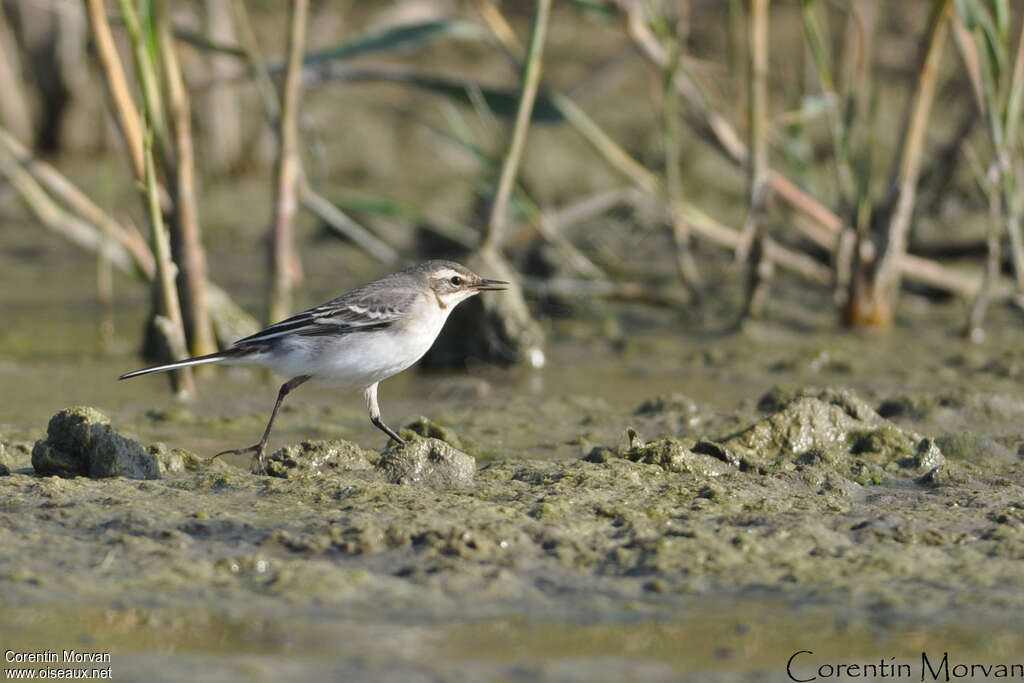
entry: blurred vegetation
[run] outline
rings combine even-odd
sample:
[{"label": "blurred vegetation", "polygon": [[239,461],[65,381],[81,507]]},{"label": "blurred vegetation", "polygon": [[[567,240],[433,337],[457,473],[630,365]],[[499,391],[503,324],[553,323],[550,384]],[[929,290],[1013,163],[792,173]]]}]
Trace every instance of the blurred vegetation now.
[{"label": "blurred vegetation", "polygon": [[[330,272],[383,272],[428,256],[445,255],[510,274],[523,287],[497,308],[468,308],[461,323],[488,327],[489,344],[460,348],[458,333],[434,358],[456,363],[467,354],[500,362],[542,362],[543,334],[531,315],[599,298],[667,308],[684,320],[740,321],[771,314],[772,304],[807,289],[784,284],[802,280],[832,303],[841,325],[892,326],[901,295],[963,300],[965,334],[980,342],[990,305],[1021,306],[1024,299],[1024,239],[1021,234],[1024,131],[1019,124],[1024,93],[1024,9],[1008,0],[932,0],[902,4],[877,0],[640,0],[331,2],[231,0],[5,0],[0,11],[0,177],[10,191],[0,194],[4,217],[16,196],[38,223],[77,245],[105,271],[113,268],[152,287],[153,314],[145,348],[159,359],[206,353],[295,308],[295,288],[309,287],[302,264],[317,252],[315,224],[344,240],[372,266],[336,262]],[[111,278],[101,276],[97,297],[110,302]]]}]

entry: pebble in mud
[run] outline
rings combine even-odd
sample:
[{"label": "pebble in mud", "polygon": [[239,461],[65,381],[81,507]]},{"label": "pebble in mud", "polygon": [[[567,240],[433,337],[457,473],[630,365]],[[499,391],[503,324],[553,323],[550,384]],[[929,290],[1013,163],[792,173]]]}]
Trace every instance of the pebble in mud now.
[{"label": "pebble in mud", "polygon": [[441,440],[433,438],[416,438],[396,447],[389,447],[382,456],[378,466],[389,482],[396,484],[418,484],[438,488],[448,488],[466,486],[472,483],[476,467],[475,459]]}]

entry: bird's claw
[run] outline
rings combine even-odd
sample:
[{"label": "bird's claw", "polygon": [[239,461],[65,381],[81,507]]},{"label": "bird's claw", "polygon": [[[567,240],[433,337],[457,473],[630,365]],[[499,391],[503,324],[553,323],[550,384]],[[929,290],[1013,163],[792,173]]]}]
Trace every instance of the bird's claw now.
[{"label": "bird's claw", "polygon": [[265,445],[263,443],[243,448],[222,451],[210,457],[207,462],[211,462],[222,455],[239,455],[251,452],[254,453],[250,468],[251,473],[259,475],[267,474],[263,456],[263,452]]}]

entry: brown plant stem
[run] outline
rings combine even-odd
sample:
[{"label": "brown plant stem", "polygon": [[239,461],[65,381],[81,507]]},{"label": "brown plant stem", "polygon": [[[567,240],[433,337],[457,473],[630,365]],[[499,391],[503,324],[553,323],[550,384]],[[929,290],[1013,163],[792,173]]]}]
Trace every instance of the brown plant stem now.
[{"label": "brown plant stem", "polygon": [[156,7],[157,29],[169,110],[173,130],[176,155],[174,166],[176,173],[174,183],[176,228],[173,243],[180,268],[178,283],[186,336],[191,354],[195,356],[213,353],[217,347],[208,311],[206,291],[207,269],[206,258],[202,243],[195,188],[194,159],[190,101],[175,48],[167,0],[159,0]]},{"label": "brown plant stem", "polygon": [[665,154],[665,184],[669,202],[669,211],[677,266],[681,279],[690,292],[695,304],[700,306],[702,301],[701,290],[701,278],[692,251],[692,240],[689,227],[674,208],[683,197],[681,170],[679,127],[678,96],[675,90],[674,82],[680,57],[682,38],[677,30],[671,37],[671,44],[669,65],[664,74],[662,125]]},{"label": "brown plant stem", "polygon": [[383,264],[395,264],[399,259],[399,253],[375,236],[349,216],[328,199],[315,191],[304,177],[299,181],[298,192],[302,206],[323,220],[333,230],[354,243]]},{"label": "brown plant stem", "polygon": [[769,0],[751,0],[749,35],[750,50],[748,66],[749,147],[750,157],[748,165],[748,213],[736,252],[736,260],[748,263],[746,294],[741,320],[761,317],[766,296],[766,283],[772,273],[772,267],[764,241],[764,217],[769,186],[765,121],[767,114],[767,96],[766,79],[768,70]]},{"label": "brown plant stem", "polygon": [[272,322],[285,318],[291,312],[293,287],[301,281],[301,266],[294,248],[293,223],[296,207],[296,192],[300,169],[298,142],[298,113],[301,95],[302,61],[305,48],[309,4],[307,0],[293,0],[290,10],[286,74],[280,91],[281,115],[279,152],[275,172],[275,189],[274,218],[271,237],[271,283],[267,318]]},{"label": "brown plant stem", "polygon": [[[150,246],[134,226],[121,224],[104,211],[54,168],[36,158],[7,131],[0,127],[0,175],[6,177],[25,204],[42,225],[86,250],[96,254],[106,248],[109,263],[126,275],[153,282],[156,276],[156,264]],[[226,292],[212,282],[207,283],[210,312],[219,340],[226,345],[257,330],[259,325]],[[58,198],[71,212],[58,205],[54,198]]]},{"label": "brown plant stem", "polygon": [[[140,20],[132,0],[119,0],[122,15],[131,44],[138,79],[145,109],[145,116],[159,155],[159,159],[163,161],[166,167],[173,168],[171,161],[175,158],[169,137],[164,106],[155,65],[147,48],[147,43]],[[168,176],[175,175],[169,172]]]},{"label": "brown plant stem", "polygon": [[897,179],[899,198],[887,232],[885,246],[875,267],[867,301],[854,301],[857,295],[851,296],[847,317],[848,323],[887,327],[891,325],[898,297],[902,272],[901,261],[906,253],[907,237],[913,212],[927,124],[933,99],[938,70],[952,9],[952,0],[938,0],[931,22],[926,52],[920,70],[915,94],[901,152]]},{"label": "brown plant stem", "polygon": [[16,42],[2,5],[0,5],[0,92],[5,93],[0,99],[0,123],[10,128],[22,139],[31,139],[33,132],[33,125],[25,85],[21,76],[21,66]]},{"label": "brown plant stem", "polygon": [[981,342],[984,338],[984,321],[993,285],[998,280],[1001,257],[1000,235],[1003,225],[1002,218],[1001,195],[997,188],[999,172],[997,168],[993,165],[984,181],[984,189],[988,199],[988,224],[986,232],[986,242],[987,250],[985,266],[981,285],[977,294],[970,305],[965,336],[972,341]]},{"label": "brown plant stem", "polygon": [[1019,295],[1024,296],[1024,236],[1022,236],[1021,215],[1022,211],[1020,195],[1022,190],[1020,156],[1021,147],[1024,142],[1018,138],[1018,130],[1024,107],[1024,26],[1022,26],[1017,46],[1014,68],[1006,108],[1006,127],[1003,146],[998,156],[1002,194],[1003,210],[1010,242],[1011,252]]},{"label": "brown plant stem", "polygon": [[[569,97],[557,91],[545,91],[551,102],[573,127],[609,165],[640,188],[657,196],[665,197],[664,189],[659,178],[620,146]],[[771,194],[784,199],[810,219],[798,224],[812,240],[829,250],[835,249],[843,223],[835,213],[777,172],[770,171]],[[961,295],[974,296],[981,282],[978,278],[958,272],[933,261],[907,254],[901,261],[901,269],[907,279]],[[717,222],[697,207],[684,199],[674,203],[693,232],[724,248],[735,250],[739,237],[738,232]],[[789,249],[769,240],[765,250],[779,267],[812,281],[827,284],[832,281],[831,270],[806,255]],[[731,157],[738,161],[746,162],[746,145],[719,119],[719,129],[723,131],[723,149],[737,151],[742,148],[742,158]],[[644,40],[645,52],[658,66],[664,66],[664,53],[655,39],[653,47]],[[499,38],[507,32],[489,23],[492,32]],[[677,76],[677,87],[686,100],[692,89],[683,89]],[[509,44],[504,47],[514,55],[515,45]],[[643,32],[653,38],[648,29],[643,26]]]},{"label": "brown plant stem", "polygon": [[482,250],[499,251],[503,241],[508,201],[514,184],[525,145],[526,137],[540,80],[543,51],[550,14],[551,0],[538,0],[537,8],[523,72],[522,85],[517,112],[510,141],[502,166],[495,197],[492,204],[485,237]]},{"label": "brown plant stem", "polygon": [[[144,189],[149,218],[153,233],[152,238],[156,267],[156,278],[154,282],[158,305],[154,323],[166,342],[172,360],[182,360],[187,357],[183,321],[175,280],[175,265],[171,258],[169,241],[165,229],[159,197],[151,135],[146,134],[144,142],[146,180]],[[176,392],[187,396],[196,393],[191,368],[186,368],[169,373]]]},{"label": "brown plant stem", "polygon": [[[0,175],[6,178],[23,202],[42,225],[59,234],[63,237],[89,251],[97,254],[103,247],[103,236],[92,225],[69,213],[56,204],[30,173],[11,155],[4,150],[0,150]],[[108,256],[111,263],[120,269],[131,271],[135,266],[134,260],[127,250],[119,245],[108,248]]]},{"label": "brown plant stem", "polygon": [[72,210],[94,226],[109,234],[110,238],[129,254],[135,265],[147,279],[152,278],[155,271],[155,263],[150,249],[144,238],[137,230],[125,226],[114,220],[82,192],[54,168],[34,155],[7,130],[0,126],[0,147],[13,158],[48,192],[58,198]]},{"label": "brown plant stem", "polygon": [[142,125],[113,39],[103,0],[86,0],[87,12],[98,57],[106,77],[104,81],[108,89],[116,120],[124,138],[136,179],[140,181],[145,177],[145,166],[143,158]]}]

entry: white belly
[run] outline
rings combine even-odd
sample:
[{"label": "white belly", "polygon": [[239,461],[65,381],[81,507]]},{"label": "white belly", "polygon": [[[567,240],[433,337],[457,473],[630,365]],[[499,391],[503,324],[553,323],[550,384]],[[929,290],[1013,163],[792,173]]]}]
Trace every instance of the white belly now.
[{"label": "white belly", "polygon": [[264,363],[275,372],[287,378],[311,374],[313,381],[334,386],[351,387],[365,387],[405,370],[421,358],[432,345],[444,324],[448,312],[432,307],[425,307],[427,314],[410,316],[414,322],[379,331],[353,332],[337,337],[323,336],[299,337],[289,340],[280,351],[266,358]]}]

